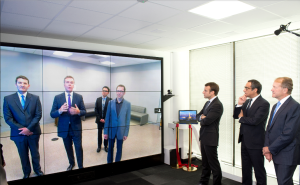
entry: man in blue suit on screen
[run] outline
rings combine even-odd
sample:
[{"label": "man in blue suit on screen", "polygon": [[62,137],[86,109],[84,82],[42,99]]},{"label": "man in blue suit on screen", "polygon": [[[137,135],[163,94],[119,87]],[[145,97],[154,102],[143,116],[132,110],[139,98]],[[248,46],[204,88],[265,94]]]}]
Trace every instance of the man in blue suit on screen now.
[{"label": "man in blue suit on screen", "polygon": [[272,97],[277,99],[279,101],[273,107],[270,115],[268,125],[266,131],[265,138],[265,142],[263,150],[263,153],[269,162],[273,160],[274,165],[277,178],[278,185],[293,185],[293,175],[298,164],[300,164],[300,113],[300,106],[298,102],[293,99],[291,95],[293,88],[293,82],[291,78],[285,77],[281,77],[274,80],[272,91]]},{"label": "man in blue suit on screen", "polygon": [[22,76],[18,76],[15,81],[18,92],[4,97],[3,112],[4,118],[6,122],[11,128],[11,138],[15,143],[17,147],[20,158],[24,176],[23,178],[29,178],[31,172],[31,168],[29,156],[29,148],[31,154],[33,170],[39,176],[43,175],[40,164],[39,144],[39,140],[41,133],[40,123],[39,122],[42,116],[42,109],[40,100],[38,96],[32,94],[27,92],[30,86],[28,77]]},{"label": "man in blue suit on screen", "polygon": [[80,117],[86,115],[86,110],[84,104],[82,95],[73,92],[75,82],[73,76],[66,76],[64,79],[65,92],[61,94],[55,96],[51,112],[50,114],[53,119],[59,117],[58,124],[58,136],[63,138],[64,145],[66,150],[69,161],[69,166],[66,171],[72,170],[75,165],[75,162],[73,148],[73,143],[74,141],[75,150],[79,169],[83,167],[83,159],[82,136],[82,123]]},{"label": "man in blue suit on screen", "polygon": [[113,161],[113,150],[115,142],[116,139],[117,141],[117,151],[115,161],[116,162],[120,161],[122,156],[122,149],[123,141],[127,140],[129,130],[131,115],[131,103],[125,100],[123,97],[125,94],[126,89],[124,85],[118,85],[116,89],[117,91],[117,98],[113,100],[110,101],[107,108],[104,131],[104,138],[107,139],[109,144],[108,149],[108,154],[107,159],[108,163],[112,163]]}]

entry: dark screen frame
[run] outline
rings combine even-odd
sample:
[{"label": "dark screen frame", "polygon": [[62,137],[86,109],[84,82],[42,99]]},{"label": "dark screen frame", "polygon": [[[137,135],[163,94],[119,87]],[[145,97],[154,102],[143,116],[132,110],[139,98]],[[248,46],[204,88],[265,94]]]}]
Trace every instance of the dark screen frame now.
[{"label": "dark screen frame", "polygon": [[[110,164],[105,164],[97,166],[87,167],[82,169],[78,169],[71,171],[60,172],[46,175],[39,177],[32,177],[28,179],[24,179],[9,181],[9,185],[28,184],[59,184],[74,184],[87,181],[108,177],[110,176],[128,172],[137,170],[153,166],[164,164],[164,116],[163,111],[161,111],[161,153],[160,154],[137,158]],[[45,50],[55,50],[60,51],[81,53],[94,54],[108,55],[126,57],[139,58],[159,60],[161,61],[161,104],[161,109],[164,110],[163,101],[162,101],[164,89],[163,61],[163,57],[158,57],[138,55],[120,53],[106,52],[92,50],[76,49],[59,47],[47,46],[33,45],[13,43],[0,42],[0,46],[15,47]],[[0,85],[0,92],[1,90],[1,83]],[[0,73],[1,76],[1,70]]]}]

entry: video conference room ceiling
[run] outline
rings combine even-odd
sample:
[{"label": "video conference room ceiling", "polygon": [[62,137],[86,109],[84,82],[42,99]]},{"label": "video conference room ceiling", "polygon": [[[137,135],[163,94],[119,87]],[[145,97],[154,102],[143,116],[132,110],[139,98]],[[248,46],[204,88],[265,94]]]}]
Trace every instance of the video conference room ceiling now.
[{"label": "video conference room ceiling", "polygon": [[103,55],[80,53],[76,53],[72,52],[72,55],[68,57],[59,56],[57,55],[53,55],[54,51],[48,50],[33,49],[25,48],[13,47],[9,47],[1,46],[1,50],[5,50],[18,52],[27,53],[38,55],[48,56],[56,58],[61,58],[73,61],[88,63],[98,65],[110,67],[117,67],[134,65],[139,64],[158,62],[161,60],[146,59],[138,58],[126,57],[107,55]]},{"label": "video conference room ceiling", "polygon": [[296,0],[266,0],[262,1],[254,0],[239,0],[256,8],[252,10],[218,20],[202,16],[189,12],[192,9],[207,3],[212,2],[212,0],[149,0],[144,3],[140,3],[135,0],[39,0],[1,0],[1,33],[33,36],[38,37],[59,39],[83,42],[95,43],[166,51],[182,47],[221,39],[229,37],[275,27],[278,29],[279,25],[291,22],[290,30],[300,28],[294,26],[296,21],[300,22],[300,1]]}]

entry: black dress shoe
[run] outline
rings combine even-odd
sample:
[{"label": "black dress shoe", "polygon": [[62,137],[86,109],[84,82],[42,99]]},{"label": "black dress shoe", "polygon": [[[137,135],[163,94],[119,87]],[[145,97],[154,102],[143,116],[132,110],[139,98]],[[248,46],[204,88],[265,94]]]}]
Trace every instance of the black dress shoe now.
[{"label": "black dress shoe", "polygon": [[98,154],[101,150],[101,148],[97,148],[97,152]]},{"label": "black dress shoe", "polygon": [[74,167],[74,165],[69,165],[69,168],[68,166],[67,171],[71,171]]},{"label": "black dress shoe", "polygon": [[41,171],[37,171],[39,172],[35,172],[37,176],[43,176],[45,174]]},{"label": "black dress shoe", "polygon": [[24,174],[23,180],[24,179],[25,179],[29,178],[30,174]]},{"label": "black dress shoe", "polygon": [[108,148],[106,146],[105,148],[105,152],[108,152]]}]

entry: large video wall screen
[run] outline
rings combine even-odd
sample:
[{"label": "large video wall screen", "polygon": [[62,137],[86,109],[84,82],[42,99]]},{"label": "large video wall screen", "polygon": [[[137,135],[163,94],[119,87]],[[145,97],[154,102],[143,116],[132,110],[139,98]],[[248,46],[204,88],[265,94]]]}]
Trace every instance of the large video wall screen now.
[{"label": "large video wall screen", "polygon": [[[73,170],[115,162],[159,154],[161,153],[161,143],[160,114],[155,114],[153,109],[161,106],[161,73],[162,59],[156,58],[102,54],[98,52],[67,50],[41,49],[6,46],[1,46],[1,101],[1,115],[5,117],[1,119],[1,142],[3,146],[7,177],[8,181],[22,179],[26,173],[30,173],[30,177],[34,177],[39,169],[38,160],[43,174],[49,174],[66,171],[72,162],[74,164]],[[17,92],[24,92],[24,88],[28,88],[24,109],[22,105],[22,100]],[[28,78],[29,84],[22,84],[25,79],[15,80],[20,74]],[[26,159],[21,159],[25,151],[29,156],[29,164],[25,164]],[[36,108],[39,101],[41,105],[41,116]],[[30,128],[31,134],[24,131],[20,127]],[[35,116],[39,119],[38,123],[34,122],[31,116]],[[108,141],[107,150],[104,141],[107,134]],[[28,120],[19,124],[17,120],[26,119]],[[71,97],[69,102],[68,95],[69,91]],[[106,112],[104,120],[102,112]],[[108,99],[106,103],[101,99]],[[30,126],[30,120],[34,126]],[[40,127],[40,133],[36,130]],[[32,109],[36,110],[34,115]],[[105,117],[109,115],[109,119]]]}]

